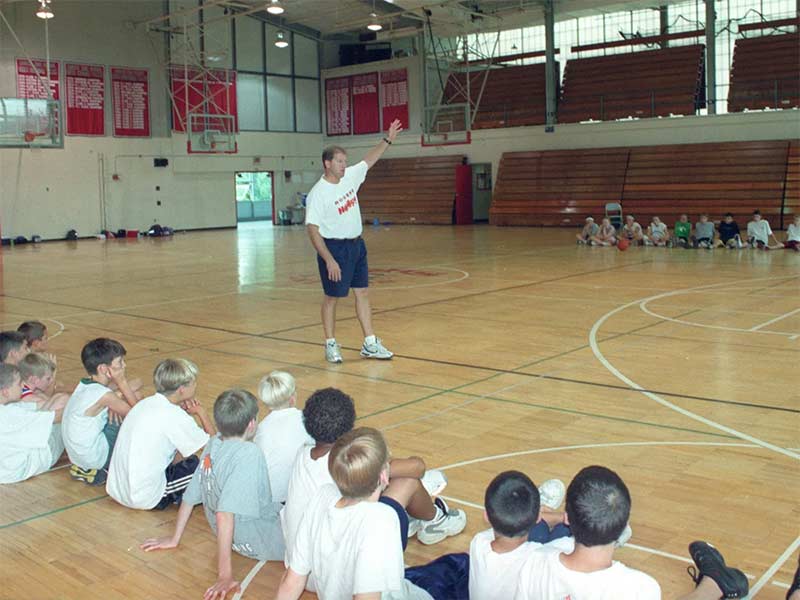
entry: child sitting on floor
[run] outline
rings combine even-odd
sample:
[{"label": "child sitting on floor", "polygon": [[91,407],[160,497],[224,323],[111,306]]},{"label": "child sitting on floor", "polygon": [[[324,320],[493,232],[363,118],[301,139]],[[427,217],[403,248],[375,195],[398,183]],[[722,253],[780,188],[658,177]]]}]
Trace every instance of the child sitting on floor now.
[{"label": "child sitting on floor", "polygon": [[695,234],[692,238],[694,248],[714,249],[715,230],[714,223],[710,221],[708,215],[704,213],[700,215],[700,219],[695,225]]},{"label": "child sitting on floor", "polygon": [[[179,502],[199,462],[195,453],[206,445],[210,435],[216,434],[216,429],[196,397],[198,371],[196,365],[185,359],[167,359],[158,364],[154,372],[155,394],[138,402],[130,411],[122,424],[108,471],[107,493],[122,505],[136,509],[164,509]],[[201,429],[192,417],[197,416],[202,425]]]},{"label": "child sitting on floor", "polygon": [[585,220],[585,224],[580,234],[576,234],[577,242],[579,244],[584,245],[590,242],[598,233],[600,228],[599,227],[591,216],[587,216]]},{"label": "child sitting on floor", "polygon": [[800,214],[796,214],[794,217],[794,222],[788,226],[786,240],[783,246],[787,249],[791,249],[797,252],[800,252]]},{"label": "child sitting on floor", "polygon": [[[129,385],[126,377],[125,348],[118,341],[106,338],[98,338],[87,343],[81,351],[81,360],[88,376],[80,381],[67,402],[64,414],[62,430],[64,441],[71,463],[70,474],[73,479],[92,485],[100,485],[106,482],[108,467],[119,430],[119,423],[136,403],[137,399]],[[110,389],[113,382],[119,390],[122,397]]]},{"label": "child sitting on floor", "polygon": [[56,370],[55,366],[48,357],[42,354],[31,352],[20,361],[18,366],[22,379],[22,399],[28,402],[34,402],[40,410],[63,410],[69,399],[69,395],[63,392],[55,393],[56,375]]},{"label": "child sitting on floor", "polygon": [[283,559],[285,551],[279,517],[280,505],[271,494],[269,469],[262,453],[252,442],[256,430],[258,402],[252,394],[244,390],[233,389],[223,392],[214,403],[214,418],[219,434],[210,439],[200,459],[200,466],[195,471],[182,499],[173,537],[146,540],[140,547],[146,551],[177,547],[195,505],[202,503],[208,523],[218,539],[218,578],[215,584],[206,591],[205,598],[223,598],[241,586],[232,576],[231,549],[251,559],[266,561]]},{"label": "child sitting on floor", "polygon": [[673,229],[673,237],[674,245],[686,248],[690,248],[690,240],[692,227],[687,214],[681,214]]},{"label": "child sitting on floor", "polygon": [[[773,247],[783,248],[783,244],[777,241],[771,228],[767,220],[763,219],[759,210],[754,210],[752,220],[748,223],[747,230],[748,243],[752,248],[756,248],[764,250],[769,250]],[[774,241],[776,246],[770,246],[769,241],[770,236]]]},{"label": "child sitting on floor", "polygon": [[658,216],[654,216],[648,228],[648,234],[645,238],[645,244],[661,247],[669,245],[669,231],[667,225],[661,221]]},{"label": "child sitting on floor", "polygon": [[719,237],[718,244],[721,248],[723,246],[732,249],[741,249],[743,245],[740,234],[740,230],[738,225],[734,219],[732,213],[727,212],[719,226]]},{"label": "child sitting on floor", "polygon": [[13,365],[0,363],[0,446],[2,453],[0,464],[0,484],[20,482],[46,471],[56,463],[64,451],[60,423],[62,415],[60,409],[46,410],[39,410],[34,403],[21,401],[22,384],[19,370]]},{"label": "child sitting on floor", "polygon": [[24,335],[16,331],[2,331],[0,334],[0,363],[4,363],[8,364],[17,365],[22,358],[27,355],[30,351],[27,340]]},{"label": "child sitting on floor", "polygon": [[47,326],[39,321],[25,321],[16,330],[25,337],[31,352],[47,352],[48,334]]},{"label": "child sitting on floor", "polygon": [[591,238],[590,245],[609,246],[614,246],[617,242],[617,233],[615,229],[608,218],[603,218],[602,223],[596,235]]},{"label": "child sitting on floor", "polygon": [[296,386],[294,378],[287,372],[275,371],[262,379],[259,385],[259,396],[270,411],[258,426],[254,441],[261,450],[269,468],[269,476],[273,499],[277,502],[286,502],[288,487],[294,461],[301,447],[314,445],[314,439],[309,436],[303,424],[303,414],[296,406]]}]

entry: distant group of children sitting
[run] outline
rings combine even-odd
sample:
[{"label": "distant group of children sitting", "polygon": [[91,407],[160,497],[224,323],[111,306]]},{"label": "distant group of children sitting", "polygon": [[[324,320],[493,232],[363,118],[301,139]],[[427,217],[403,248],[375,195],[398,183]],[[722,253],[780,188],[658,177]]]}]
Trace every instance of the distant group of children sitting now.
[{"label": "distant group of children sitting", "polygon": [[[145,540],[140,547],[146,551],[173,548],[179,544],[194,507],[201,503],[208,523],[218,540],[218,579],[205,593],[206,600],[222,599],[241,587],[232,570],[232,551],[256,560],[283,561],[287,568],[275,597],[296,600],[307,589],[323,600],[471,600],[659,599],[662,592],[653,578],[613,560],[614,551],[630,537],[631,496],[620,476],[603,466],[586,467],[575,476],[567,489],[559,480],[549,480],[538,489],[523,472],[502,472],[489,484],[485,496],[485,516],[491,528],[473,537],[468,553],[443,556],[427,565],[405,569],[403,551],[413,535],[423,544],[434,544],[464,531],[467,516],[438,497],[448,482],[442,472],[428,469],[420,457],[393,458],[381,432],[365,427],[354,429],[356,414],[352,398],[336,388],[316,390],[299,411],[294,378],[279,371],[262,378],[258,392],[270,413],[259,423],[257,397],[243,389],[226,390],[213,403],[213,423],[196,397],[198,368],[186,359],[166,359],[157,365],[152,379],[157,393],[142,399],[140,384],[126,378],[125,348],[117,341],[100,337],[85,344],[80,357],[88,374],[69,396],[55,391],[55,360],[46,354],[45,328],[37,339],[18,332],[0,332],[0,483],[19,482],[50,469],[67,450],[71,478],[89,485],[105,485],[111,498],[134,509],[162,509],[180,503],[173,535]],[[727,566],[716,548],[704,542],[695,542],[688,547],[695,567],[692,577],[696,585],[686,600],[744,597],[748,591],[748,579],[738,570]]]},{"label": "distant group of children sitting", "polygon": [[618,232],[608,218],[603,218],[601,225],[597,225],[591,215],[585,219],[586,223],[581,232],[576,236],[578,245],[614,246],[623,239],[632,245],[712,249],[716,247],[726,247],[732,249],[740,249],[746,246],[764,250],[785,248],[800,252],[800,215],[795,215],[794,221],[787,229],[786,241],[782,243],[777,240],[767,220],[762,218],[759,210],[755,210],[746,230],[746,242],[743,238],[739,227],[731,213],[727,213],[717,227],[707,214],[701,214],[692,231],[692,225],[687,215],[683,213],[673,227],[672,234],[659,217],[655,216],[646,230],[629,214]]}]

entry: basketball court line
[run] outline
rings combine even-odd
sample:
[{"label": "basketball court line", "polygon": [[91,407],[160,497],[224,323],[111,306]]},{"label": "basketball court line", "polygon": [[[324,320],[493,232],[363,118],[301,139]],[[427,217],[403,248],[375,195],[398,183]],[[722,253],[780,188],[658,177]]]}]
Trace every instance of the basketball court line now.
[{"label": "basketball court line", "polygon": [[789,545],[780,557],[775,562],[761,577],[751,589],[749,597],[754,598],[759,591],[764,587],[775,574],[800,546],[800,536],[798,536],[793,543]]},{"label": "basketball court line", "polygon": [[25,523],[43,518],[78,507],[98,501],[110,497],[106,494],[100,496],[77,502],[72,504],[47,511],[43,513],[34,515],[20,520],[4,524],[0,524],[0,530],[9,528],[20,525]]},{"label": "basketball court line", "polygon": [[[604,355],[600,349],[597,340],[597,333],[601,326],[612,316],[637,304],[641,307],[642,303],[670,296],[679,295],[683,290],[678,290],[661,294],[630,302],[608,312],[593,325],[589,334],[589,340],[593,354],[606,369],[621,381],[633,389],[640,392],[655,402],[682,415],[708,426],[719,430],[793,459],[800,460],[800,454],[759,439],[707,418],[676,405],[645,389],[619,371]],[[707,288],[717,288],[732,284],[728,282],[703,286],[698,286],[688,289],[699,290]],[[749,281],[792,279],[796,279],[797,277],[788,276],[786,277],[771,277],[754,279]]]},{"label": "basketball court line", "polygon": [[768,326],[782,320],[794,315],[795,314],[800,313],[800,308],[798,308],[760,324],[753,327],[747,330],[753,332],[758,331],[764,327]]}]

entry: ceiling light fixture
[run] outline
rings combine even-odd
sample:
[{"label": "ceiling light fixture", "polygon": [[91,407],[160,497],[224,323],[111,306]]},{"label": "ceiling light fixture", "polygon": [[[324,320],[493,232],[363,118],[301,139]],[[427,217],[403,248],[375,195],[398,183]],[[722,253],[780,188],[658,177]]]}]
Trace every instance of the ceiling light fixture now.
[{"label": "ceiling light fixture", "polygon": [[282,49],[288,47],[289,45],[288,41],[286,41],[284,31],[280,30],[276,33],[276,39],[274,43],[275,46]]},{"label": "ceiling light fixture", "polygon": [[50,19],[54,17],[54,13],[50,7],[50,0],[39,0],[39,7],[36,12],[36,16],[42,19]]},{"label": "ceiling light fixture", "polygon": [[284,13],[284,8],[279,0],[271,0],[269,4],[266,9],[268,13],[275,15],[279,15]]},{"label": "ceiling light fixture", "polygon": [[367,26],[367,30],[368,29],[375,32],[379,31],[383,28],[379,21],[376,12],[371,12],[370,15],[370,20]]}]

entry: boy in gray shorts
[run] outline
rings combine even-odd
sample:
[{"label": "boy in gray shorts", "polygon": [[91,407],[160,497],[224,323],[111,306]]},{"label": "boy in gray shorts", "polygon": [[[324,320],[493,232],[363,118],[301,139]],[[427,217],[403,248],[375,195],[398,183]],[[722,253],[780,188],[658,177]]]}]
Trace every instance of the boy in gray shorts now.
[{"label": "boy in gray shorts", "polygon": [[217,582],[206,591],[205,598],[225,598],[228,593],[239,589],[240,585],[232,576],[231,549],[249,558],[260,560],[283,560],[285,549],[279,518],[280,503],[272,501],[267,464],[261,450],[252,442],[257,426],[258,402],[249,391],[234,389],[221,393],[214,405],[214,417],[219,434],[210,439],[200,459],[200,463],[183,495],[173,537],[148,539],[140,546],[145,551],[173,548],[178,545],[195,504],[202,503],[210,526],[220,541],[218,547],[221,554],[218,558],[219,570]]}]

